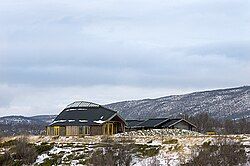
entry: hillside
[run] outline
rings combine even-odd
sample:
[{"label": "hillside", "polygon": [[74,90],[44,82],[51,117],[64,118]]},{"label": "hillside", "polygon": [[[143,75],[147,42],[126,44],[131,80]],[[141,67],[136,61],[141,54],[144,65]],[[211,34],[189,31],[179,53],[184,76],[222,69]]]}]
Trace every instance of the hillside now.
[{"label": "hillside", "polygon": [[148,99],[128,101],[119,102],[106,105],[106,107],[113,109],[117,111],[126,119],[142,119],[152,117],[176,117],[181,114],[194,115],[198,113],[205,112],[210,113],[213,117],[218,118],[230,118],[234,119],[244,117],[250,117],[250,86],[246,86],[242,87],[207,91],[191,93],[192,94],[178,95],[169,96],[153,99]]},{"label": "hillside", "polygon": [[10,135],[29,134],[40,134],[45,131],[45,126],[50,123],[52,122],[52,120],[56,117],[53,115],[44,115],[40,116],[29,117],[19,116],[10,116],[0,117],[0,135]]}]

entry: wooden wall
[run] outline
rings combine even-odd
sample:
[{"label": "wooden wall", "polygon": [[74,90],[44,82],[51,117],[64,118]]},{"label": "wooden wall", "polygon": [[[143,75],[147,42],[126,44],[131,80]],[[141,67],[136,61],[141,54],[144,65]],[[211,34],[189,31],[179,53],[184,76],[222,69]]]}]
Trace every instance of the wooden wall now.
[{"label": "wooden wall", "polygon": [[[102,125],[98,125],[90,126],[89,135],[111,135],[115,134],[119,132],[123,132],[124,130],[124,126],[122,123],[118,122],[110,122]],[[54,135],[67,136],[75,136],[84,135],[84,133],[80,133],[80,129],[78,128],[81,126],[65,126],[67,127],[61,126],[50,126],[52,127],[47,127],[47,135],[56,136]]]},{"label": "wooden wall", "polygon": [[188,123],[184,121],[182,121],[178,123],[173,126],[173,128],[183,129],[188,130],[192,130],[192,126]]},{"label": "wooden wall", "polygon": [[75,136],[79,135],[79,126],[66,126],[66,135],[69,136]]},{"label": "wooden wall", "polygon": [[90,126],[90,135],[103,135],[103,126]]}]

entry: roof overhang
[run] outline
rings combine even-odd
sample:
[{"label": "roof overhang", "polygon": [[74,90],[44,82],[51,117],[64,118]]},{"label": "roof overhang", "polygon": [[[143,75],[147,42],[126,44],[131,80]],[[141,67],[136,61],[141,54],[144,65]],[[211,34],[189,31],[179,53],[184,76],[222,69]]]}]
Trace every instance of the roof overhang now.
[{"label": "roof overhang", "polygon": [[168,126],[171,127],[181,122],[182,121],[184,121],[194,127],[197,128],[196,125],[195,125],[188,121],[184,119],[179,119],[181,120],[177,121],[174,123]]}]

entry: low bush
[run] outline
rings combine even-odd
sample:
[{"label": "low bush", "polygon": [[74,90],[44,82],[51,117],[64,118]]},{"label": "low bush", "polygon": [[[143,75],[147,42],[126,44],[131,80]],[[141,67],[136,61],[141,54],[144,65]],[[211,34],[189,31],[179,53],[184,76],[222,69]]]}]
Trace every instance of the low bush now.
[{"label": "low bush", "polygon": [[102,166],[113,166],[117,165],[122,166],[129,166],[132,160],[131,146],[129,145],[115,144],[113,145],[107,145],[106,147],[100,148],[93,153],[92,155],[92,157],[85,161],[90,165],[97,166],[95,165]]},{"label": "low bush", "polygon": [[204,148],[206,148],[210,146],[211,145],[211,141],[206,141],[208,142],[204,142],[202,146]]},{"label": "low bush", "polygon": [[235,165],[242,165],[246,163],[247,161],[247,156],[244,148],[241,144],[237,143],[228,142],[225,140],[215,145],[208,145],[207,143],[203,144],[202,148],[199,152],[197,156],[194,152],[193,157],[188,163],[182,165],[185,165],[183,166],[203,165],[209,165],[213,166],[222,165],[228,166]]},{"label": "low bush", "polygon": [[158,146],[154,146],[144,145],[134,144],[134,148],[133,151],[136,155],[138,152],[140,156],[143,157],[151,157],[156,156],[159,152],[160,148]]},{"label": "low bush", "polygon": [[17,165],[15,166],[22,165],[28,165],[32,163],[36,160],[37,156],[37,153],[34,145],[29,144],[26,138],[23,137],[16,140],[12,140],[7,142],[5,142],[2,144],[5,148],[7,146],[11,148],[3,154],[0,158],[0,165],[6,166],[9,165]]},{"label": "low bush", "polygon": [[40,155],[45,152],[51,150],[54,146],[54,144],[49,144],[44,142],[42,143],[40,144],[42,145],[37,145],[35,146],[36,150],[36,151],[38,154],[39,155]]},{"label": "low bush", "polygon": [[178,143],[178,139],[167,139],[169,140],[165,140],[164,139],[163,144],[177,144]]},{"label": "low bush", "polygon": [[115,141],[112,139],[113,138],[107,135],[105,135],[101,137],[101,142],[108,143],[113,143]]},{"label": "low bush", "polygon": [[42,164],[39,165],[42,166],[48,166],[57,165],[58,163],[57,164],[57,159],[50,158],[46,158]]},{"label": "low bush", "polygon": [[22,162],[22,164],[28,164],[33,163],[36,159],[38,155],[36,149],[34,145],[28,143],[27,139],[24,137],[23,137],[19,139],[18,138],[16,146],[13,149],[14,154],[14,158]]},{"label": "low bush", "polygon": [[10,147],[16,145],[17,144],[17,140],[15,139],[13,140],[11,140],[3,142],[0,143],[0,148],[6,147]]}]

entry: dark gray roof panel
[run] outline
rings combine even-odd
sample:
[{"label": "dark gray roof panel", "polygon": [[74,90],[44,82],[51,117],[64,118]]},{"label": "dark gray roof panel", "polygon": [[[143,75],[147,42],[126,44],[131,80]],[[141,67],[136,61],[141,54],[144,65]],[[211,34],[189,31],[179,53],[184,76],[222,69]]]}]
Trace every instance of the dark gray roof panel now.
[{"label": "dark gray roof panel", "polygon": [[143,122],[138,124],[137,126],[140,127],[145,127],[148,128],[146,127],[150,128],[155,127],[159,125],[169,119],[167,118],[156,118],[154,119],[149,119]]},{"label": "dark gray roof panel", "polygon": [[180,122],[184,122],[196,128],[196,126],[190,122],[184,119],[178,118],[180,119],[170,119],[162,124],[160,125],[163,127],[170,127],[177,122],[179,123]]},{"label": "dark gray roof panel", "polygon": [[170,119],[168,120],[161,125],[161,126],[165,128],[166,127],[168,127],[177,122],[181,120],[182,119]]},{"label": "dark gray roof panel", "polygon": [[60,126],[73,126],[78,125],[76,126],[83,125],[81,126],[93,125],[97,125],[101,124],[117,114],[116,112],[107,108],[100,106],[100,105],[88,102],[79,102],[81,101],[72,103],[65,108],[55,119],[52,123],[51,126],[59,125]]},{"label": "dark gray roof panel", "polygon": [[127,127],[134,127],[138,125],[138,124],[143,122],[145,120],[126,120],[127,124]]}]

